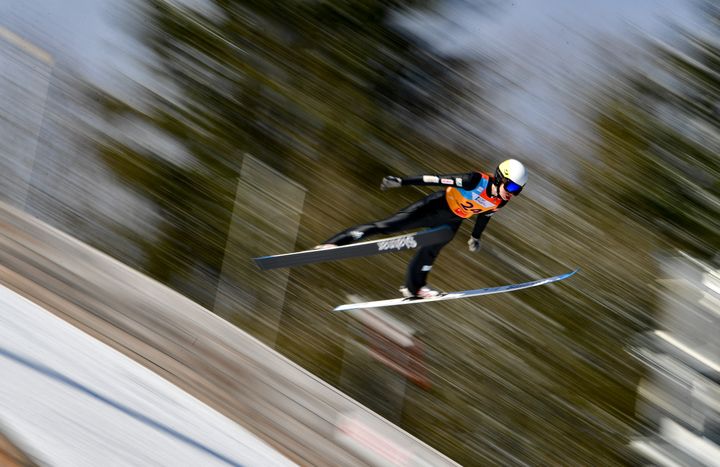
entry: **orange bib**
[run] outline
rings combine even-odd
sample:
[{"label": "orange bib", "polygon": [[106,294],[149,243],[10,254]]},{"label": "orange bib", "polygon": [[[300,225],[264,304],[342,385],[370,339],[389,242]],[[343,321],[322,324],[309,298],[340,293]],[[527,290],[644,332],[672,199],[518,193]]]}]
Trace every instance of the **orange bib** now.
[{"label": "orange bib", "polygon": [[480,182],[473,190],[465,190],[461,188],[449,187],[446,190],[446,200],[453,213],[463,218],[469,218],[476,214],[484,213],[490,211],[495,211],[503,199],[497,198],[492,198],[486,195],[485,191],[489,183],[490,178],[488,174],[483,174]]}]

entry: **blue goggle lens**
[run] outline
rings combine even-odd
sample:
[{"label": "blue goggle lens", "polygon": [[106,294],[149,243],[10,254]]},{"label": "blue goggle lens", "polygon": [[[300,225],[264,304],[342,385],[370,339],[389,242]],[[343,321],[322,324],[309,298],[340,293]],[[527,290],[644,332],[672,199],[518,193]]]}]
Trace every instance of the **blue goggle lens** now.
[{"label": "blue goggle lens", "polygon": [[505,190],[511,194],[515,195],[519,194],[522,191],[523,187],[510,180],[507,180],[505,184]]}]

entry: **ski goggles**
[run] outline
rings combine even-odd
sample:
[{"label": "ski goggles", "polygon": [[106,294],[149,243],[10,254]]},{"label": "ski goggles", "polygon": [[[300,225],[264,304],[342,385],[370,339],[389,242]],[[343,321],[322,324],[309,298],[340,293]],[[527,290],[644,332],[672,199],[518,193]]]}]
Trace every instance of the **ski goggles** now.
[{"label": "ski goggles", "polygon": [[518,195],[522,190],[523,188],[524,187],[508,179],[506,179],[504,186],[506,191],[511,194],[514,195]]}]

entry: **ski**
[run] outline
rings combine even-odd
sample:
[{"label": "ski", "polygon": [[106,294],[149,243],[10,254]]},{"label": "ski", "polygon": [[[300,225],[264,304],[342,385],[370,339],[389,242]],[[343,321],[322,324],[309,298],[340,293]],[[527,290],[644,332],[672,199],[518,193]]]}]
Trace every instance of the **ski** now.
[{"label": "ski", "polygon": [[357,309],[363,309],[422,303],[456,299],[508,292],[547,284],[563,280],[570,277],[580,269],[576,269],[567,273],[548,278],[527,282],[487,288],[446,293],[430,298],[401,298],[359,303],[355,303],[347,304],[336,307],[333,311],[345,311]]},{"label": "ski", "polygon": [[420,248],[448,241],[453,237],[452,229],[444,225],[414,233],[388,238],[362,242],[326,249],[312,250],[253,258],[258,267],[263,270],[275,269],[336,260],[375,255],[379,254]]}]

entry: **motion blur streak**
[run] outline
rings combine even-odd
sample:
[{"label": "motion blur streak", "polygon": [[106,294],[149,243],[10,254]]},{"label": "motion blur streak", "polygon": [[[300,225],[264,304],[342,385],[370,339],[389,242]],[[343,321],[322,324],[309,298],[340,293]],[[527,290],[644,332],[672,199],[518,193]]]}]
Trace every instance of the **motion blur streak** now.
[{"label": "motion blur streak", "polygon": [[[357,0],[297,2],[223,0],[37,1],[5,0],[0,11],[0,281],[117,348],[250,431],[298,464],[560,465],[697,464],[717,459],[720,268],[720,6],[704,0],[472,1]],[[467,251],[468,227],[464,227],[433,265],[430,286],[449,292],[525,282],[580,268],[573,280],[505,294],[340,315],[329,312],[353,295],[364,301],[396,298],[409,256],[404,252],[263,272],[253,266],[252,257],[312,248],[343,228],[393,213],[430,190],[407,186],[381,192],[382,177],[487,171],[509,156],[524,161],[530,174],[526,187],[490,222],[477,255]],[[641,28],[620,27],[627,19]]]}]

